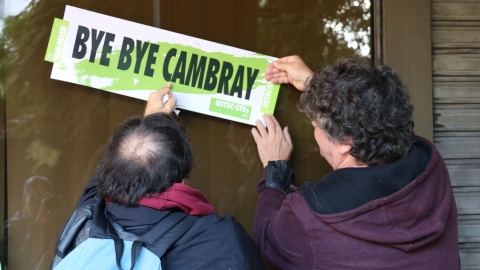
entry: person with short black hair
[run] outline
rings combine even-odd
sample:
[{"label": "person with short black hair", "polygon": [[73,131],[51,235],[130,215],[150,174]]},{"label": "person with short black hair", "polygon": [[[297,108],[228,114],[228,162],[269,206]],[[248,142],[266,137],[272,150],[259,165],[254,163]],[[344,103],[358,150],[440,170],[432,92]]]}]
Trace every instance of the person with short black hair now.
[{"label": "person with short black hair", "polygon": [[164,114],[158,113],[139,118],[134,118],[126,121],[113,133],[107,150],[98,168],[99,178],[98,189],[100,196],[107,198],[113,203],[129,206],[136,206],[141,197],[147,194],[155,194],[163,192],[176,183],[180,183],[189,177],[192,166],[192,153],[185,129],[172,114]]},{"label": "person with short black hair", "polygon": [[334,170],[316,182],[306,182],[299,188],[293,187],[294,177],[292,168],[288,161],[293,150],[292,142],[287,128],[282,129],[273,115],[265,115],[266,129],[259,120],[252,132],[264,169],[264,174],[258,186],[259,196],[253,230],[253,238],[263,253],[273,264],[285,269],[460,269],[457,223],[457,211],[448,172],[439,152],[429,141],[413,134],[412,108],[404,86],[392,68],[384,65],[370,65],[359,59],[341,59],[317,72],[312,72],[298,56],[288,56],[271,63],[266,73],[266,79],[274,83],[292,83],[302,93],[298,107],[311,120],[315,138],[321,153]]},{"label": "person with short black hair", "polygon": [[[258,249],[242,226],[231,216],[220,217],[214,213],[214,208],[201,191],[191,188],[187,184],[192,167],[192,152],[186,132],[179,120],[172,112],[177,101],[172,95],[170,85],[150,94],[144,117],[128,119],[118,127],[111,136],[107,150],[101,161],[97,172],[87,186],[80,199],[75,212],[65,226],[58,241],[55,256],[51,268],[68,264],[69,254],[74,254],[76,248],[87,250],[83,254],[93,254],[95,259],[105,260],[88,251],[87,240],[94,239],[109,239],[131,241],[132,269],[144,250],[133,251],[138,247],[137,243],[159,257],[162,269],[265,269]],[[116,260],[104,263],[119,267],[131,267],[123,265],[122,252],[127,249],[114,240]],[[172,239],[173,234],[176,238],[164,255],[160,255],[166,240]],[[159,239],[151,242],[140,242],[144,235],[158,235]],[[152,231],[157,229],[166,231],[161,234]],[[168,98],[164,104],[163,99],[167,94]]]}]

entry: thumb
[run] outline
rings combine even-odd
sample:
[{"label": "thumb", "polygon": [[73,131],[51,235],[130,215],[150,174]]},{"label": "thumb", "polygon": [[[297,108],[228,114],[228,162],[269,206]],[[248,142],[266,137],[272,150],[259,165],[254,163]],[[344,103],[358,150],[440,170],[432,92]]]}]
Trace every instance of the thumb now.
[{"label": "thumb", "polygon": [[167,85],[163,87],[156,91],[159,95],[161,95],[162,98],[165,95],[169,95],[171,92],[171,83],[168,83]]},{"label": "thumb", "polygon": [[274,64],[277,69],[284,70],[286,71],[289,65],[288,63],[282,62],[274,62]]}]

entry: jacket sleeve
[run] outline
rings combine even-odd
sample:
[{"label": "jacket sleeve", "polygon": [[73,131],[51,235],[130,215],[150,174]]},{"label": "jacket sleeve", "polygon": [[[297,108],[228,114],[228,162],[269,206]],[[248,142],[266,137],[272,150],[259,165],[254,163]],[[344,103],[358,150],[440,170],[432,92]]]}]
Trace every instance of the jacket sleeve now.
[{"label": "jacket sleeve", "polygon": [[54,256],[49,269],[52,269],[77,246],[86,239],[88,238],[89,232],[94,206],[99,198],[97,189],[98,177],[98,173],[96,173],[89,182],[84,190],[74,211],[64,226],[57,241]]},{"label": "jacket sleeve", "polygon": [[[295,200],[299,198],[300,194],[295,192],[287,196],[284,187],[272,188],[267,187],[266,182],[269,175],[273,174],[267,170],[276,170],[280,168],[287,170],[291,170],[290,166],[270,166],[270,164],[265,168],[263,176],[257,188],[259,194],[252,234],[255,242],[259,247],[261,251],[270,262],[284,269],[313,269],[313,253],[303,223],[299,220],[295,210]],[[279,175],[288,176],[292,172],[275,172],[274,175]]]},{"label": "jacket sleeve", "polygon": [[260,252],[258,248],[255,244],[252,239],[245,230],[240,223],[238,223],[232,216],[232,223],[235,234],[236,247],[235,248],[235,261],[236,269],[265,270],[264,266]]}]

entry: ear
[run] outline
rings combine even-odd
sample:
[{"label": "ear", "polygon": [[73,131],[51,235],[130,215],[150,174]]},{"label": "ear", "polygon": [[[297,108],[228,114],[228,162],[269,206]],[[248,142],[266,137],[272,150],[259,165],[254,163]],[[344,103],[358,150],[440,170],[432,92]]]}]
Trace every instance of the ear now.
[{"label": "ear", "polygon": [[336,142],[335,147],[338,153],[342,155],[349,154],[350,150],[352,149],[351,144],[353,143],[353,139],[351,138],[347,138],[345,142]]}]

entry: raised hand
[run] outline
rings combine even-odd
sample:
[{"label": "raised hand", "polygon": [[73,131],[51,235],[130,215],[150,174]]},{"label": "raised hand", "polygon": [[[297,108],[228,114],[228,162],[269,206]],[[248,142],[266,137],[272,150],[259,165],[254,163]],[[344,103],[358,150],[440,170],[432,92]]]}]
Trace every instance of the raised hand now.
[{"label": "raised hand", "polygon": [[274,83],[280,83],[284,84],[289,83],[295,86],[299,91],[304,91],[309,79],[314,73],[303,61],[299,56],[294,55],[281,58],[276,61],[269,64],[268,68],[265,73],[265,77],[267,81]]}]

